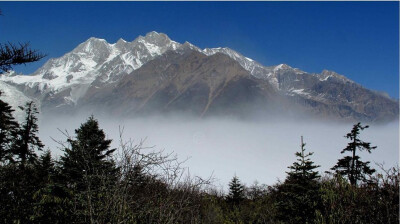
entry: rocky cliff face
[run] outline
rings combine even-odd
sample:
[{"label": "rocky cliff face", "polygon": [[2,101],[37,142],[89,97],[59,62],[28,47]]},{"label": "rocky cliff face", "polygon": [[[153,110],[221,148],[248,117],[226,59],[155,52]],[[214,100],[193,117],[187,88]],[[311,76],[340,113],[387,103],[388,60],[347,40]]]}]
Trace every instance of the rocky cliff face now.
[{"label": "rocky cliff face", "polygon": [[399,111],[398,102],[382,94],[367,89],[339,74],[326,70],[319,74],[311,74],[284,64],[273,66],[265,66],[228,48],[208,48],[203,50],[187,42],[181,44],[171,40],[164,34],[153,32],[140,36],[130,43],[121,39],[112,45],[101,39],[91,38],[60,58],[52,59],[31,75],[3,74],[0,79],[4,86],[20,91],[23,96],[37,100],[41,105],[43,112],[70,112],[78,110],[90,109],[120,116],[132,116],[140,114],[176,112],[184,112],[202,116],[217,114],[247,116],[256,113],[261,116],[271,116],[275,114],[297,114],[301,113],[324,118],[345,120],[384,121],[396,119]]}]

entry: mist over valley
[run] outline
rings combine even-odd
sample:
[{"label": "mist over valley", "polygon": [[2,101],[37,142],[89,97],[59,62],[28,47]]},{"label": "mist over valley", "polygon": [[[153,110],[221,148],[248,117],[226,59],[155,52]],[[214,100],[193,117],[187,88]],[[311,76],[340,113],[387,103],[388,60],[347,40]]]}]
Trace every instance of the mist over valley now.
[{"label": "mist over valley", "polygon": [[[119,148],[120,132],[123,128],[123,141],[131,139],[138,144],[142,138],[146,140],[144,146],[149,147],[154,146],[153,150],[164,150],[164,154],[171,153],[177,154],[179,160],[184,162],[183,166],[189,169],[191,175],[197,175],[203,178],[213,176],[215,186],[226,190],[227,184],[235,174],[248,186],[255,181],[266,184],[275,184],[277,179],[284,180],[291,164],[296,160],[295,153],[300,150],[300,136],[304,137],[306,148],[309,152],[314,152],[312,158],[315,163],[322,166],[318,169],[322,173],[328,170],[336,164],[337,160],[344,155],[339,152],[347,146],[348,140],[343,136],[351,130],[353,123],[323,121],[309,118],[303,120],[299,119],[281,118],[272,120],[258,119],[247,120],[231,117],[218,116],[205,118],[200,118],[187,115],[162,115],[124,119],[93,114],[99,122],[100,128],[103,128],[109,139],[113,139],[112,147]],[[382,124],[369,124],[371,127],[361,132],[361,139],[370,142],[374,146],[379,146],[369,154],[365,152],[360,153],[362,160],[371,161],[371,166],[376,167],[375,163],[383,163],[386,168],[397,165],[399,160],[399,140],[399,127],[397,122]],[[53,140],[66,141],[66,137],[58,130],[67,131],[72,137],[75,131],[92,113],[83,113],[76,116],[68,116],[50,115],[40,118],[40,137],[55,155],[62,155],[60,145]]]}]

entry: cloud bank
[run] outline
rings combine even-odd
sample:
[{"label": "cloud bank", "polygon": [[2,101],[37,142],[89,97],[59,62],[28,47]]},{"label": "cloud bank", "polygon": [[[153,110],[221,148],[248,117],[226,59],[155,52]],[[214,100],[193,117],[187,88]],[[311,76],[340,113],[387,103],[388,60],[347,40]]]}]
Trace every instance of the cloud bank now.
[{"label": "cloud bank", "polygon": [[[284,119],[272,121],[246,121],[223,117],[215,117],[204,119],[174,116],[154,116],[143,118],[135,118],[126,120],[94,116],[99,120],[100,128],[104,129],[108,138],[113,139],[113,147],[118,147],[119,127],[124,127],[124,140],[132,139],[137,142],[141,139],[146,138],[145,146],[155,146],[155,149],[164,149],[166,153],[175,152],[180,160],[188,159],[184,164],[189,170],[191,174],[203,177],[208,177],[212,174],[216,180],[214,184],[218,187],[225,188],[235,173],[245,185],[250,185],[256,180],[261,183],[270,184],[276,183],[277,179],[283,180],[290,165],[296,160],[294,153],[300,150],[300,136],[304,136],[307,151],[314,152],[312,159],[316,164],[321,165],[319,171],[323,172],[334,166],[338,159],[344,156],[339,152],[346,147],[348,140],[343,136],[352,129],[353,123],[336,123],[307,120],[297,121]],[[361,139],[379,147],[370,154],[363,151],[360,155],[363,160],[385,164],[385,168],[398,164],[399,158],[399,126],[397,121],[386,125],[372,125],[361,133]],[[74,117],[64,117],[48,116],[40,119],[40,137],[47,147],[57,156],[62,154],[58,144],[51,139],[64,141],[67,139],[56,129],[67,130],[71,136],[81,123],[85,122],[88,115]]]}]

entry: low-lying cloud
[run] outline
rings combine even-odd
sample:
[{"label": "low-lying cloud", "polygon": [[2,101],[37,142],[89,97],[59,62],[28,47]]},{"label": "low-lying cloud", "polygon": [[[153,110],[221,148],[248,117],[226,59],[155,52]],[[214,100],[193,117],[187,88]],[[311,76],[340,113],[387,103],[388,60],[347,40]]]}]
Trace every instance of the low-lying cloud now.
[{"label": "low-lying cloud", "polygon": [[[276,183],[277,179],[283,180],[290,165],[296,160],[294,153],[300,150],[300,136],[304,136],[307,151],[314,152],[312,160],[317,164],[322,166],[318,169],[323,172],[334,166],[338,159],[344,156],[339,152],[346,147],[348,140],[342,136],[351,130],[353,124],[313,121],[309,120],[301,121],[288,120],[255,122],[221,117],[215,117],[203,119],[186,117],[170,116],[153,116],[149,117],[121,120],[102,117],[94,117],[99,120],[100,128],[104,129],[108,138],[113,139],[113,147],[118,147],[119,133],[120,126],[125,128],[123,135],[125,140],[132,139],[138,142],[142,139],[146,138],[145,146],[155,146],[155,149],[163,149],[167,152],[175,152],[180,160],[188,159],[183,165],[189,168],[191,174],[203,177],[208,177],[212,174],[216,180],[215,185],[224,189],[235,173],[246,185],[250,185],[256,180],[261,183],[270,184]],[[372,166],[375,162],[384,163],[386,167],[397,165],[399,160],[399,130],[398,121],[383,125],[372,125],[361,133],[361,138],[379,147],[370,154],[364,151],[360,154],[362,159],[371,161]],[[73,117],[62,117],[48,116],[40,119],[40,136],[42,140],[54,155],[61,155],[62,153],[52,138],[63,141],[67,139],[56,129],[66,130],[73,136],[75,129],[88,118],[84,116]]]}]

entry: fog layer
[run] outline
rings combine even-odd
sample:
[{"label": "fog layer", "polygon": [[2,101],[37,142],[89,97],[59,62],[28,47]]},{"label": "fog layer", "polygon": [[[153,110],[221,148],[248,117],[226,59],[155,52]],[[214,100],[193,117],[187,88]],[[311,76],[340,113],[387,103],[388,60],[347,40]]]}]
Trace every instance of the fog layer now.
[{"label": "fog layer", "polygon": [[[235,173],[246,185],[250,185],[256,180],[261,183],[270,184],[276,183],[277,179],[283,180],[290,165],[296,160],[294,153],[300,149],[300,136],[304,136],[307,151],[314,152],[312,160],[317,164],[322,166],[318,169],[323,172],[334,166],[338,159],[344,156],[339,152],[346,147],[348,140],[343,136],[352,129],[353,123],[334,123],[308,120],[304,121],[297,121],[281,119],[280,121],[264,121],[260,122],[239,120],[231,118],[217,117],[204,119],[174,116],[154,116],[125,120],[120,120],[103,117],[94,117],[99,120],[100,128],[104,129],[108,138],[113,139],[113,147],[118,147],[120,126],[124,128],[123,138],[126,140],[131,139],[137,142],[146,138],[145,146],[155,146],[155,149],[164,149],[166,153],[175,152],[180,160],[188,159],[183,165],[189,168],[191,174],[203,177],[208,177],[212,174],[216,180],[214,184],[219,187],[225,187]],[[385,168],[398,164],[399,158],[399,132],[398,121],[383,125],[372,125],[361,133],[361,139],[379,147],[370,154],[363,151],[360,155],[363,160],[369,160],[374,167],[376,163],[385,163]],[[65,141],[66,137],[57,129],[66,130],[70,135],[74,135],[74,130],[87,120],[87,116],[67,117],[48,116],[40,118],[39,130],[41,139],[54,155],[58,156],[62,154],[57,143],[53,139]]]}]

